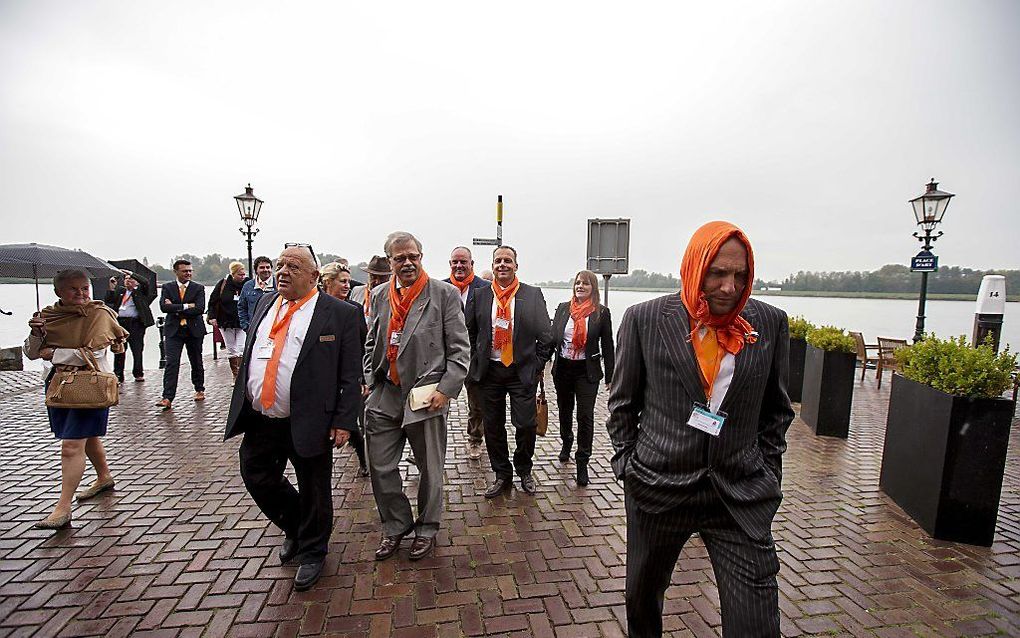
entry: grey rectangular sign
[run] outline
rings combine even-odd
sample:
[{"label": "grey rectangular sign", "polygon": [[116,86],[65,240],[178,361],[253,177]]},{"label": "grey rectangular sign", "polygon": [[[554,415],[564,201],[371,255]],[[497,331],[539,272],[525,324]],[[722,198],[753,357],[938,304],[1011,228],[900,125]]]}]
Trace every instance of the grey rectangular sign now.
[{"label": "grey rectangular sign", "polygon": [[588,219],[587,269],[601,275],[624,274],[629,273],[629,219],[616,218],[618,219]]},{"label": "grey rectangular sign", "polygon": [[477,238],[473,238],[472,244],[477,246],[488,245],[495,246],[499,245],[498,239]]}]

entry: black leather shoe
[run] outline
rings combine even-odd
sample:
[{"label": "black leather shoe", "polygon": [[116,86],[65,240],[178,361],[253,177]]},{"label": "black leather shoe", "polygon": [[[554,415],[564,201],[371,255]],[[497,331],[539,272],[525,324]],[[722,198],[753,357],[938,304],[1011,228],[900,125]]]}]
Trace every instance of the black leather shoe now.
[{"label": "black leather shoe", "polygon": [[484,496],[489,499],[494,498],[504,492],[508,492],[512,487],[512,480],[508,478],[497,477],[491,485],[485,491]]},{"label": "black leather shoe", "polygon": [[578,464],[577,469],[577,474],[576,479],[578,486],[583,487],[587,486],[589,483],[589,476],[588,471],[587,464]]},{"label": "black leather shoe", "polygon": [[380,544],[375,553],[375,560],[380,561],[387,559],[395,553],[399,548],[402,540],[407,533],[394,536],[384,536]]},{"label": "black leather shoe", "polygon": [[521,487],[524,492],[530,494],[535,494],[537,491],[537,485],[533,475],[529,473],[528,475],[521,477]]},{"label": "black leather shoe", "polygon": [[565,462],[569,461],[570,455],[570,450],[572,446],[572,441],[568,441],[563,443],[561,450],[558,456],[559,462]]},{"label": "black leather shoe", "polygon": [[296,539],[286,538],[285,539],[278,552],[278,554],[281,564],[285,564],[291,561],[297,555],[298,546]]},{"label": "black leather shoe", "polygon": [[434,537],[428,537],[416,536],[413,540],[409,554],[409,560],[416,561],[426,557],[433,551],[434,545]]},{"label": "black leather shoe", "polygon": [[294,587],[296,591],[304,591],[310,589],[319,579],[323,570],[324,561],[302,564],[298,569],[294,579]]}]

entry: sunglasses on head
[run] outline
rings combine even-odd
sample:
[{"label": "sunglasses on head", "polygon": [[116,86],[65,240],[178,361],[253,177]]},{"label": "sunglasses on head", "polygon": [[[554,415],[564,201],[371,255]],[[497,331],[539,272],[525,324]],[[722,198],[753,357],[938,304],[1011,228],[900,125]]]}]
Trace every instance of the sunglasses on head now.
[{"label": "sunglasses on head", "polygon": [[296,247],[304,248],[308,250],[312,257],[313,261],[318,268],[319,262],[311,245],[306,243],[285,243],[285,249]]}]

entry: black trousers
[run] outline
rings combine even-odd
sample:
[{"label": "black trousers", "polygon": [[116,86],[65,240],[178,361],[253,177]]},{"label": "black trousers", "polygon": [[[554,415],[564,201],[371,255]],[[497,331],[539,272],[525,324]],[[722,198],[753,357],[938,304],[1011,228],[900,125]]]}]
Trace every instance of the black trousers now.
[{"label": "black trousers", "polygon": [[[255,412],[246,428],[239,450],[241,476],[249,493],[262,512],[290,538],[297,541],[297,561],[301,564],[317,562],[326,557],[333,521],[331,486],[332,466],[332,450],[314,457],[300,457],[293,449],[290,419],[271,419]],[[284,475],[288,460],[294,468],[298,485],[296,489]]]},{"label": "black trousers", "polygon": [[349,443],[356,453],[359,463],[363,467],[368,467],[366,456],[366,439],[364,435],[365,427],[365,409],[364,411],[365,398],[359,397],[358,424],[358,429],[350,433]]},{"label": "black trousers", "polygon": [[556,390],[561,439],[566,446],[574,441],[572,421],[575,404],[577,409],[577,447],[575,458],[577,464],[586,464],[591,457],[594,431],[594,410],[598,389],[598,382],[593,383],[588,380],[587,371],[587,364],[585,360],[572,360],[559,357],[556,363],[556,369],[553,379]]},{"label": "black trousers", "polygon": [[[143,360],[144,336],[146,328],[140,319],[134,317],[130,318],[118,318],[118,322],[129,334],[127,344],[131,351],[133,362],[132,373],[135,378],[144,377]],[[114,371],[118,379],[123,382],[126,358],[126,352],[114,354]]]},{"label": "black trousers", "polygon": [[[491,361],[481,383],[483,403],[484,439],[491,467],[497,478],[511,479],[515,470],[518,476],[525,476],[531,473],[536,442],[536,397],[537,383],[526,386],[520,382],[517,363],[508,367],[497,361]],[[510,400],[511,422],[515,430],[516,447],[512,465],[510,461],[506,423],[506,401],[508,395]]]},{"label": "black trousers", "polygon": [[186,349],[191,368],[191,379],[196,391],[204,391],[204,370],[202,356],[203,336],[197,337],[189,333],[179,332],[172,337],[166,337],[165,342],[166,366],[164,370],[163,397],[172,401],[175,397],[177,389],[180,363],[182,351]]},{"label": "black trousers", "polygon": [[678,508],[659,514],[648,513],[638,508],[625,486],[627,521],[626,601],[628,635],[632,638],[660,637],[662,633],[662,614],[664,595],[682,548],[693,533],[698,533],[706,546],[717,581],[721,607],[723,636],[727,638],[778,638],[780,634],[777,576],[779,563],[771,534],[767,539],[753,540],[741,529],[710,486],[700,490],[701,494]]}]

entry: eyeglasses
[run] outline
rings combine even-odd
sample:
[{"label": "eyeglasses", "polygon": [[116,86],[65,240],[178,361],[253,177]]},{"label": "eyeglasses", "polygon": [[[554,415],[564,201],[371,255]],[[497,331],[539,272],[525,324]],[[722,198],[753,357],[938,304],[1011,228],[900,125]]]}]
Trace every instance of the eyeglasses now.
[{"label": "eyeglasses", "polygon": [[319,263],[311,244],[301,243],[285,243],[285,249],[289,248],[296,247],[306,248],[312,256],[313,263],[318,267]]},{"label": "eyeglasses", "polygon": [[422,254],[413,253],[411,254],[406,254],[398,255],[388,258],[399,264],[409,262],[416,262],[420,261]]}]

